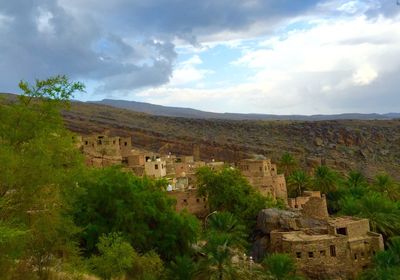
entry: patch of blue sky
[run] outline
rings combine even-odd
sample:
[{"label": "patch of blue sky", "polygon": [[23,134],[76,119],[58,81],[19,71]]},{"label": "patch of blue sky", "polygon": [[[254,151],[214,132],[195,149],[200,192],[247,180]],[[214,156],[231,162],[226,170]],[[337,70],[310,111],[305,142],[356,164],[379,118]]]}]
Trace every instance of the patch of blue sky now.
[{"label": "patch of blue sky", "polygon": [[[211,73],[207,73],[201,86],[205,88],[210,88],[236,85],[245,82],[254,75],[254,71],[245,67],[232,63],[243,55],[243,51],[242,47],[247,47],[242,43],[240,47],[231,47],[224,44],[220,44],[198,54],[197,54],[203,62],[195,68],[209,70]],[[192,55],[185,54],[180,60],[184,61],[190,58]],[[256,42],[252,42],[247,46],[252,49]]]}]

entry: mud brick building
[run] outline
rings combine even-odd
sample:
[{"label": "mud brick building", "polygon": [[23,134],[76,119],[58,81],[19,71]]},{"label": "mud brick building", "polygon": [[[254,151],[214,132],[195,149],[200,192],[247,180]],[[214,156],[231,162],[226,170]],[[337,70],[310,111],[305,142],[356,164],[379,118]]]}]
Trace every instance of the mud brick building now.
[{"label": "mud brick building", "polygon": [[285,202],[287,202],[287,194],[286,183],[285,178],[283,174],[277,174],[277,169],[276,165],[271,163],[271,160],[244,159],[238,162],[236,166],[241,172],[248,180],[251,185],[260,191],[263,195],[270,196],[274,198],[282,199]]}]

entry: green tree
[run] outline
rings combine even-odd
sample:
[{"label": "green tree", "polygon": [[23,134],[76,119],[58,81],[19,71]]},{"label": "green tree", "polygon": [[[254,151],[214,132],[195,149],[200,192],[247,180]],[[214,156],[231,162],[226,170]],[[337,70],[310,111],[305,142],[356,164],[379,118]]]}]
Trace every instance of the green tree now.
[{"label": "green tree", "polygon": [[288,184],[288,190],[289,196],[293,197],[297,197],[302,195],[304,190],[306,190],[310,188],[311,184],[311,179],[304,171],[300,170],[295,170],[292,174],[288,176],[287,180]]},{"label": "green tree", "polygon": [[387,250],[382,252],[378,252],[374,258],[374,266],[370,269],[369,269],[362,273],[360,279],[365,280],[394,280],[399,279],[400,271],[400,237],[396,236],[391,239]]},{"label": "green tree", "polygon": [[242,249],[247,246],[246,237],[247,239],[246,229],[235,217],[234,215],[228,212],[218,212],[211,215],[207,221],[206,230],[207,235],[213,235],[220,234],[226,236],[227,245],[237,247]]},{"label": "green tree", "polygon": [[109,280],[115,277],[120,277],[126,274],[127,271],[132,268],[134,259],[136,255],[136,253],[129,243],[122,238],[120,234],[116,233],[110,233],[110,234],[101,236],[97,245],[97,247],[99,254],[91,257],[89,260],[94,273],[98,276],[105,280]]},{"label": "green tree", "polygon": [[127,279],[136,280],[143,280],[141,279],[150,280],[157,280],[162,279],[165,275],[164,263],[161,259],[158,254],[153,251],[150,251],[141,256],[137,255],[134,259],[132,269],[129,270],[127,274]]},{"label": "green tree", "polygon": [[75,250],[73,239],[76,230],[66,212],[68,205],[66,197],[75,186],[72,174],[82,167],[82,157],[75,147],[73,136],[64,126],[60,111],[68,105],[68,101],[74,92],[85,89],[83,84],[70,82],[65,76],[58,76],[43,80],[38,80],[32,86],[22,81],[19,85],[23,92],[14,100],[3,100],[0,109],[0,223],[11,223],[15,228],[19,228],[26,232],[24,246],[19,252],[18,265],[26,264],[25,269],[42,279],[46,279],[51,266],[60,258],[65,258],[71,255]]},{"label": "green tree", "polygon": [[375,179],[373,183],[373,189],[377,191],[386,194],[391,200],[396,201],[400,200],[400,185],[391,178],[388,174],[383,173],[381,174],[376,175]]},{"label": "green tree", "polygon": [[381,233],[386,238],[400,234],[400,212],[399,205],[395,202],[391,201],[389,198],[382,194],[374,192],[370,192],[359,199],[352,196],[346,196],[338,202],[341,209],[340,214],[356,216],[369,219],[370,225],[372,230]]},{"label": "green tree", "polygon": [[248,181],[244,178],[238,170],[229,168],[225,168],[216,172],[208,167],[202,167],[204,168],[199,168],[196,174],[197,180],[198,191],[200,195],[208,198],[209,207],[210,211],[224,212],[224,211],[232,213],[240,222],[246,226],[248,233],[254,227],[259,211],[265,208],[277,207],[278,203],[271,198],[265,197],[249,185]]},{"label": "green tree", "polygon": [[196,269],[196,264],[192,259],[192,258],[186,255],[182,255],[184,256],[177,256],[174,261],[170,264],[168,271],[168,278],[171,279],[178,280],[182,280],[193,279],[195,275]]},{"label": "green tree", "polygon": [[323,193],[328,194],[337,190],[338,182],[339,182],[339,178],[338,174],[328,167],[324,165],[317,167],[314,173],[313,181],[313,185],[316,189],[321,191]]},{"label": "green tree", "polygon": [[115,231],[122,233],[126,239],[138,252],[143,253],[154,250],[165,260],[172,260],[175,256],[185,254],[191,251],[191,245],[196,242],[200,227],[196,218],[188,213],[177,213],[174,208],[174,200],[168,197],[164,190],[165,182],[146,178],[139,178],[116,167],[89,170],[79,181],[80,195],[75,201],[74,214],[76,224],[84,229],[81,234],[81,245],[86,255],[91,255],[95,251],[95,245],[98,241],[99,236]]},{"label": "green tree", "polygon": [[266,257],[263,262],[263,265],[269,278],[268,279],[279,280],[283,280],[302,279],[296,275],[296,266],[294,261],[289,255],[285,254],[280,254],[276,253]]},{"label": "green tree", "polygon": [[202,250],[203,258],[199,262],[197,271],[195,275],[195,279],[216,279],[220,280],[227,279],[238,279],[239,272],[240,268],[231,261],[236,252],[229,246],[229,240],[225,234],[216,234],[214,235],[208,235],[208,239],[206,244]]},{"label": "green tree", "polygon": [[290,153],[286,152],[285,152],[280,159],[278,165],[280,169],[284,174],[287,177],[291,175],[295,170],[298,164],[295,158]]}]

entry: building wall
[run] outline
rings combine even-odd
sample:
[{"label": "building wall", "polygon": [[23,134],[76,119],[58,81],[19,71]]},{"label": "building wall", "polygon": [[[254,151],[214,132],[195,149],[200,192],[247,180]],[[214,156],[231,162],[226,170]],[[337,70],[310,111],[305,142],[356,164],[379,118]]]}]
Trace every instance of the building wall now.
[{"label": "building wall", "polygon": [[197,192],[196,188],[191,190],[179,191],[173,191],[167,192],[168,195],[176,199],[176,204],[175,209],[179,212],[185,209],[190,213],[195,215],[199,217],[204,217],[208,212],[207,200],[205,198],[197,196]]},{"label": "building wall", "polygon": [[166,175],[166,163],[165,161],[157,160],[155,161],[150,161],[145,163],[145,174],[148,176],[158,178],[165,177]]},{"label": "building wall", "polygon": [[198,168],[199,168],[205,165],[205,162],[193,162],[187,161],[189,162],[177,162],[173,164],[174,166],[174,172],[176,176],[185,176],[188,174],[194,174]]},{"label": "building wall", "polygon": [[288,199],[288,204],[290,208],[295,209],[300,209],[304,216],[324,220],[328,220],[329,216],[327,209],[327,204],[325,195],[321,195],[319,191],[305,191],[303,195],[304,196],[293,198]]},{"label": "building wall", "polygon": [[145,164],[145,155],[143,154],[138,154],[136,155],[128,155],[127,158],[127,162],[128,166],[144,166]]},{"label": "building wall", "polygon": [[131,155],[132,145],[132,141],[131,137],[121,137],[119,138],[121,153],[121,155],[124,157]]},{"label": "building wall", "polygon": [[329,233],[332,234],[343,234],[339,232],[345,232],[346,235],[350,238],[354,238],[360,236],[366,235],[370,230],[369,221],[368,219],[358,219],[351,217],[340,217],[335,219],[331,219],[329,222]]},{"label": "building wall", "polygon": [[345,279],[352,274],[352,267],[349,261],[347,246],[347,237],[333,237],[329,239],[322,239],[311,241],[288,241],[283,238],[282,245],[282,252],[285,252],[291,255],[296,261],[298,269],[300,270],[311,278],[318,279],[322,275],[333,275],[343,276]]},{"label": "building wall", "polygon": [[277,169],[275,164],[272,164],[270,160],[250,160],[248,159],[239,161],[236,166],[241,172],[248,180],[251,185],[257,189],[264,195],[270,195],[274,198],[278,198],[283,200],[283,201],[287,202],[287,191],[286,182],[285,178],[283,174],[277,174]]}]

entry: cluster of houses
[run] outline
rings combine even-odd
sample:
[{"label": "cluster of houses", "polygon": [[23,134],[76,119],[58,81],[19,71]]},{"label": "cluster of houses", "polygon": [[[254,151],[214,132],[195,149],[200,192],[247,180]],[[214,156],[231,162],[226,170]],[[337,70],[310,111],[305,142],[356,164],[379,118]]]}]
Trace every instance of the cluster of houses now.
[{"label": "cluster of houses", "polygon": [[[257,159],[242,159],[230,166],[239,169],[253,187],[259,190],[261,194],[282,200],[287,206],[287,210],[295,216],[287,225],[274,226],[272,230],[267,231],[268,241],[264,248],[270,252],[284,252],[292,255],[297,260],[298,266],[304,273],[317,279],[320,272],[333,270],[353,275],[369,265],[372,257],[377,251],[383,250],[383,241],[381,235],[370,231],[368,220],[350,217],[330,218],[327,209],[326,197],[318,192],[312,191],[304,192],[302,197],[288,198],[285,177],[277,172],[277,166],[268,159],[261,158]],[[86,158],[87,165],[101,167],[113,165],[121,165],[127,170],[139,176],[145,175],[156,178],[164,178],[168,181],[167,194],[176,199],[176,210],[180,211],[184,209],[200,218],[204,218],[209,213],[207,199],[197,195],[195,171],[200,167],[207,166],[215,170],[223,168],[227,163],[211,160],[207,162],[200,160],[198,152],[194,155],[180,156],[169,154],[164,155],[133,148],[131,137],[111,136],[108,131],[100,135],[79,136],[79,145]],[[303,223],[305,220],[318,222]],[[303,222],[299,222],[299,216]]]}]

